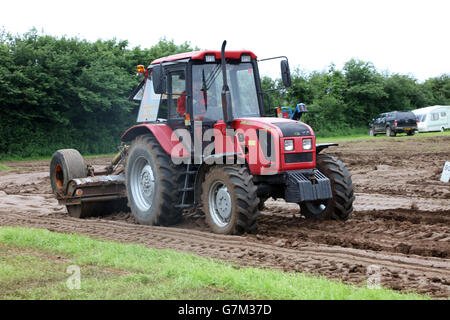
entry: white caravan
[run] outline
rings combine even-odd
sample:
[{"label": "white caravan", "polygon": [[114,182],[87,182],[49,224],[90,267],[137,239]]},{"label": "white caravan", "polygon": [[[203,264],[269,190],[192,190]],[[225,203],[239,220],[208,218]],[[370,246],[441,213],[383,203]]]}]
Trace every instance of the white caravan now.
[{"label": "white caravan", "polygon": [[447,129],[450,129],[450,106],[434,105],[436,106],[431,106],[414,110],[413,111],[417,118],[418,122],[418,132],[440,131],[442,132]]}]

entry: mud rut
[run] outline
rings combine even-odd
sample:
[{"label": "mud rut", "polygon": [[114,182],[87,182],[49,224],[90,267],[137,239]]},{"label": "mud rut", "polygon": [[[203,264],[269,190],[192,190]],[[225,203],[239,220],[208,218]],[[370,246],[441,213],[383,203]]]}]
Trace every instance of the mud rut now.
[{"label": "mud rut", "polygon": [[[47,162],[37,161],[6,164],[15,170],[0,173],[0,225],[16,225],[48,229],[52,231],[85,234],[104,239],[132,243],[140,243],[153,248],[166,248],[231,261],[237,266],[254,266],[317,274],[355,284],[365,285],[368,277],[368,267],[374,265],[380,268],[381,285],[398,290],[411,290],[440,298],[448,298],[450,294],[450,185],[437,182],[439,177],[438,167],[450,158],[450,137],[422,139],[395,139],[391,141],[377,141],[371,145],[362,142],[344,143],[336,154],[350,166],[357,189],[357,199],[353,216],[348,222],[331,221],[325,222],[308,221],[299,216],[298,206],[278,201],[269,201],[259,220],[259,231],[257,235],[223,236],[210,233],[201,215],[196,212],[187,212],[181,225],[170,228],[135,225],[131,214],[125,213],[81,220],[69,217],[64,207],[59,206],[50,193]],[[96,165],[102,165],[107,159],[99,158],[88,161]],[[422,146],[423,151],[419,156],[416,150]]]}]

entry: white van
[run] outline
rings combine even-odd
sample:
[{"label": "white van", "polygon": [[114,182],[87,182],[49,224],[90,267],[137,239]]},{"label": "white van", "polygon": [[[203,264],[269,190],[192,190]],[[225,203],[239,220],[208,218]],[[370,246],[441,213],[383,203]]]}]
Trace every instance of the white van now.
[{"label": "white van", "polygon": [[431,106],[414,110],[413,111],[417,118],[418,122],[418,132],[440,131],[442,132],[447,129],[450,129],[450,106],[434,105],[436,106]]}]

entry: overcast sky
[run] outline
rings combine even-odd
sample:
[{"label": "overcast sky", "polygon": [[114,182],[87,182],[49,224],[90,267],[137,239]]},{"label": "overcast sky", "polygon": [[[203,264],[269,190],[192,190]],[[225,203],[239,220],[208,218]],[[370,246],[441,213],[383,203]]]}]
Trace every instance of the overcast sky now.
[{"label": "overcast sky", "polygon": [[65,35],[91,40],[116,38],[129,40],[131,46],[151,47],[163,36],[178,43],[186,41],[203,49],[219,50],[224,38],[228,41],[228,50],[245,49],[251,50],[260,58],[282,55],[288,56],[292,69],[299,67],[305,71],[324,70],[333,62],[340,69],[350,58],[357,58],[374,63],[379,71],[388,70],[394,73],[410,74],[422,81],[428,78],[450,72],[450,39],[449,34],[450,0],[405,1],[401,0],[354,1],[346,0],[327,1],[323,0],[305,1],[261,0],[257,1],[231,0],[221,1],[132,1],[97,1],[93,0],[63,1],[40,0],[36,1],[15,0],[2,2],[0,12],[0,26],[13,33],[24,33],[34,26],[48,34],[60,36]]}]

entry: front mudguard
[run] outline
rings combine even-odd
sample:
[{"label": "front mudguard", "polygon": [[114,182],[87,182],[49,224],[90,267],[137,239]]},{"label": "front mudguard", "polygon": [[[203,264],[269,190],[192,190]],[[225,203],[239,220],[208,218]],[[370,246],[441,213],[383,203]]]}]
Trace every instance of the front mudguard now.
[{"label": "front mudguard", "polygon": [[340,144],[334,143],[319,143],[321,144],[316,144],[316,154],[318,154],[325,149],[332,146],[337,146]]}]

